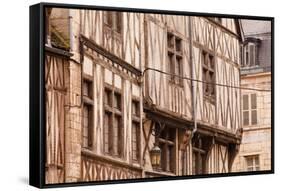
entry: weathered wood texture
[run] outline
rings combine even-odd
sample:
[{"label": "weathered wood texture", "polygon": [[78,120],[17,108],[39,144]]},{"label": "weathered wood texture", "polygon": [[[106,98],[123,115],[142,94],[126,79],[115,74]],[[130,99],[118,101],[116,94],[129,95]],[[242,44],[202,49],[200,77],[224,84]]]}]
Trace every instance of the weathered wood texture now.
[{"label": "weathered wood texture", "polygon": [[[195,66],[195,78],[202,81],[202,51],[210,52],[215,58],[215,83],[233,86],[240,86],[239,65],[240,67],[239,46],[239,41],[238,37],[225,31],[223,28],[213,24],[212,22],[205,18],[197,17],[192,17],[193,27],[192,33],[193,35],[193,55]],[[197,117],[200,122],[205,123],[222,128],[231,129],[234,133],[240,126],[240,90],[232,88],[216,86],[215,93],[215,104],[211,104],[208,100],[204,99],[202,88],[202,83],[196,83],[196,89],[197,95],[196,99],[197,105]],[[227,25],[233,25],[234,19],[222,19],[225,24],[231,23]]]},{"label": "weathered wood texture", "polygon": [[111,160],[105,157],[101,157],[97,155],[92,154],[86,151],[82,154],[81,169],[81,181],[89,181],[110,180],[131,179],[137,178],[141,178],[142,176],[142,170],[143,169],[130,166],[128,164]]},{"label": "weathered wood texture", "polygon": [[[193,129],[192,125],[194,118],[192,110],[196,109],[196,119],[198,123],[198,132],[206,136],[224,136],[223,144],[218,142],[206,150],[208,154],[206,165],[206,173],[219,173],[228,172],[229,151],[228,146],[228,137],[235,138],[235,132],[240,126],[240,91],[236,89],[216,86],[214,102],[210,102],[203,93],[203,87],[201,82],[195,82],[195,96],[196,108],[192,107],[192,92],[191,81],[185,79],[179,84],[172,81],[170,76],[154,71],[147,71],[143,77],[141,75],[145,68],[154,68],[167,73],[171,72],[168,60],[168,33],[173,34],[180,47],[175,46],[176,54],[180,59],[181,64],[179,73],[182,77],[191,78],[193,72],[195,80],[203,80],[202,71],[203,64],[202,53],[207,52],[214,57],[215,71],[215,83],[236,86],[240,86],[239,68],[240,63],[239,48],[239,37],[234,19],[222,19],[222,26],[208,18],[154,14],[132,13],[122,12],[121,17],[122,27],[120,31],[112,28],[105,21],[107,11],[79,10],[72,9],[67,14],[71,15],[69,22],[70,27],[62,27],[55,25],[63,31],[72,29],[69,37],[70,49],[73,54],[70,66],[69,91],[67,91],[70,107],[67,115],[66,136],[70,136],[66,142],[71,144],[66,150],[66,160],[67,170],[65,180],[69,182],[134,178],[149,176],[186,175],[192,174],[192,142],[188,137]],[[105,116],[105,87],[109,87],[114,91],[118,91],[121,95],[121,103],[120,114],[122,122],[120,147],[122,151],[120,156],[112,156],[104,152]],[[172,120],[159,120],[172,128],[175,137],[171,160],[174,160],[172,172],[155,172],[151,165],[150,152],[156,140],[152,132],[161,116],[173,118]],[[91,81],[93,108],[92,116],[93,120],[91,133],[93,138],[92,147],[86,149],[86,153],[81,149],[82,113],[83,104],[85,104],[81,98],[82,86],[82,75]],[[139,109],[140,117],[139,159],[136,163],[133,159],[132,150],[132,100],[138,100],[140,105]],[[157,111],[166,111],[154,118],[143,111],[144,99]],[[173,120],[177,121],[176,125],[170,124]],[[52,14],[56,12],[61,9],[53,9]],[[137,168],[143,169],[142,174]],[[186,121],[186,125],[180,125]],[[75,137],[74,142],[70,139]]]},{"label": "weathered wood texture", "polygon": [[65,147],[64,143],[65,137],[65,110],[64,106],[65,106],[66,85],[65,81],[67,73],[66,68],[68,64],[68,60],[66,58],[59,56],[55,56],[46,52],[45,63],[45,70],[46,106],[46,170],[46,183],[60,183],[64,182],[65,164]]}]

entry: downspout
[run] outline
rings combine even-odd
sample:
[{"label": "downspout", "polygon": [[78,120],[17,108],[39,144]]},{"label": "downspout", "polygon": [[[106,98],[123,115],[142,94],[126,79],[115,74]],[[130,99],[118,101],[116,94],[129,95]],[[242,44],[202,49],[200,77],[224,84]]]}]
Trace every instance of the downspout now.
[{"label": "downspout", "polygon": [[[197,119],[196,115],[197,111],[196,94],[196,86],[195,81],[191,81],[192,87],[191,91],[192,93],[192,97],[193,111],[194,129],[192,131],[190,142],[192,139],[192,138],[197,130]],[[193,62],[193,58],[192,43],[193,42],[192,35],[192,28],[191,30],[192,24],[191,25],[192,19],[192,18],[190,15],[189,20],[189,58],[191,69],[191,79],[195,79],[195,66]]]}]

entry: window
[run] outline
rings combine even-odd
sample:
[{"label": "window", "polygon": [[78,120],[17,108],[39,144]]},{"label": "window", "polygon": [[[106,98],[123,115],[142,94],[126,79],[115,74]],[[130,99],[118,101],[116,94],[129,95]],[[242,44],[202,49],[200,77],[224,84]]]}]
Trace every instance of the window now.
[{"label": "window", "polygon": [[131,139],[132,143],[132,158],[134,162],[139,162],[140,152],[140,114],[139,101],[133,100],[132,103],[132,129],[131,133],[132,133]]},{"label": "window", "polygon": [[[175,163],[176,165],[175,157],[176,153],[175,148],[175,133],[176,129],[175,128],[165,127],[162,131],[158,139],[159,147],[161,150],[161,170],[168,172],[176,173],[175,172]],[[158,123],[156,123],[156,131],[159,131],[160,128]]]},{"label": "window", "polygon": [[122,157],[123,152],[122,147],[123,149],[123,133],[122,114],[122,110],[121,103],[122,103],[120,90],[115,89],[112,87],[108,85],[107,87],[107,84],[104,90],[104,153],[109,155],[118,157]]},{"label": "window", "polygon": [[105,14],[105,24],[114,31],[118,33],[121,33],[122,27],[122,13],[120,12],[110,11],[106,11]]},{"label": "window", "polygon": [[250,156],[246,156],[245,159],[246,159],[247,171],[256,171],[260,170],[260,168],[259,155],[252,155]]},{"label": "window", "polygon": [[92,82],[90,77],[85,77],[84,75],[83,80],[83,84],[82,88],[83,94],[83,122],[82,141],[82,146],[85,148],[92,148],[93,140],[93,96],[92,92],[93,90],[93,85],[92,87],[93,82]]},{"label": "window", "polygon": [[206,82],[207,83],[203,83],[203,92],[206,99],[207,97],[210,101],[214,102],[215,98],[215,68],[214,59],[213,55],[210,54],[204,51],[202,51],[202,69],[203,73],[202,77],[204,82]]},{"label": "window", "polygon": [[181,161],[181,175],[187,175],[187,159],[186,150],[182,150],[180,151]]},{"label": "window", "polygon": [[257,123],[257,99],[256,94],[245,94],[247,95],[243,95],[243,125],[247,126],[250,125],[256,125]]},{"label": "window", "polygon": [[174,83],[175,84],[182,85],[182,81],[183,73],[182,53],[183,53],[182,43],[182,39],[169,32],[167,35],[167,41],[168,51],[167,56],[168,54],[167,60],[169,73],[173,75],[170,77],[170,81]]},{"label": "window", "polygon": [[245,47],[244,58],[245,56],[244,62],[244,66],[247,67],[251,67],[256,66],[258,65],[257,54],[256,55],[257,49],[257,45],[253,43],[248,43]]},{"label": "window", "polygon": [[206,160],[206,152],[203,148],[203,141],[198,135],[194,137],[192,145],[192,174],[203,174],[205,172]]}]

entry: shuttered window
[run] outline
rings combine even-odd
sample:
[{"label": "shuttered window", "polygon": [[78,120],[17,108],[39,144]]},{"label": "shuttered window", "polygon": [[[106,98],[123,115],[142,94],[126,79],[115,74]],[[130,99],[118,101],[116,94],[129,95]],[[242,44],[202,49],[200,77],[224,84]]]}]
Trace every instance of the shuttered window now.
[{"label": "shuttered window", "polygon": [[257,123],[257,98],[256,94],[245,94],[247,95],[243,95],[243,125],[247,126],[250,125],[256,125]]},{"label": "shuttered window", "polygon": [[257,123],[257,99],[256,94],[251,94],[251,123],[252,125],[256,125]]}]

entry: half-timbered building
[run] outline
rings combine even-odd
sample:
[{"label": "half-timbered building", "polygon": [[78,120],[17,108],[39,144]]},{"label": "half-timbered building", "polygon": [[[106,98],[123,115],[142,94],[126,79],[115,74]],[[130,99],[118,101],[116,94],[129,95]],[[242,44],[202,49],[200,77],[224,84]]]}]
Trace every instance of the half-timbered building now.
[{"label": "half-timbered building", "polygon": [[[46,36],[45,61],[46,86],[46,144],[46,183],[128,179],[162,176],[174,176],[230,172],[241,139],[240,76],[241,55],[240,48],[242,37],[239,20],[227,18],[169,15],[112,11],[53,8],[46,10]],[[159,158],[152,157],[155,151],[161,153]]]}]

